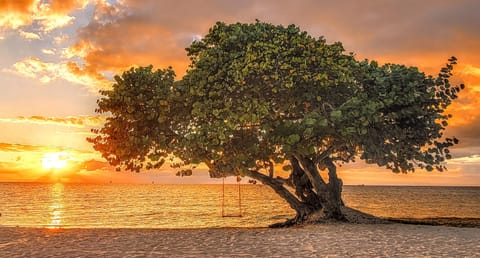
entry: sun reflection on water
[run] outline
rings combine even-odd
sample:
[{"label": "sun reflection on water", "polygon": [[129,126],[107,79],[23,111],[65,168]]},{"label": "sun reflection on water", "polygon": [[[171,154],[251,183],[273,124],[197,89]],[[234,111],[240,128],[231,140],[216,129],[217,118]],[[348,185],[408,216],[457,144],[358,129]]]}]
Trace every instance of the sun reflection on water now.
[{"label": "sun reflection on water", "polygon": [[49,221],[46,228],[55,229],[62,227],[63,210],[64,206],[64,199],[63,195],[64,189],[64,185],[60,183],[57,183],[51,186],[51,203],[49,207],[50,212]]}]

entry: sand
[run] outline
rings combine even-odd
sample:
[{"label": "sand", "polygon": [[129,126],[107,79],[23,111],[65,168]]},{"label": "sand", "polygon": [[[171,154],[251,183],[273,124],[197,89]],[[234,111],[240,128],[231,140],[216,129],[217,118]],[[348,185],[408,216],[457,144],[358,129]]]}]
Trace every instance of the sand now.
[{"label": "sand", "polygon": [[220,257],[256,256],[269,257],[349,257],[353,256],[362,257],[380,256],[385,257],[409,257],[430,256],[480,257],[480,228],[463,228],[440,226],[394,224],[359,224],[331,223],[330,224],[310,225],[302,227],[274,229],[263,228],[249,229],[178,229],[172,230],[154,229],[44,229],[9,227],[0,227],[0,257],[45,257],[49,256],[74,257]]}]

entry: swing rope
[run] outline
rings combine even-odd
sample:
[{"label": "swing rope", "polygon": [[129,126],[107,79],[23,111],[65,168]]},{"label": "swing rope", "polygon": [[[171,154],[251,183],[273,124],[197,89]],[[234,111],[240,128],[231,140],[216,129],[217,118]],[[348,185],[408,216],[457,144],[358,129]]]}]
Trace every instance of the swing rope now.
[{"label": "swing rope", "polygon": [[242,213],[241,192],[240,182],[241,181],[237,180],[238,184],[238,201],[239,213],[237,214],[225,214],[225,175],[222,179],[222,217],[243,217]]}]

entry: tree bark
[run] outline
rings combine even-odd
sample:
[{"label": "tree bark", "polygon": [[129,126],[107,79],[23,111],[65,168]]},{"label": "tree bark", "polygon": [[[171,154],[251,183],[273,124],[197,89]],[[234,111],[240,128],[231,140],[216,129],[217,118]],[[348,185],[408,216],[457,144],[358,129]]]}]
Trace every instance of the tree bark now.
[{"label": "tree bark", "polygon": [[321,177],[313,161],[305,157],[299,156],[294,157],[299,161],[303,168],[303,170],[309,179],[314,189],[317,193],[317,194],[323,192],[326,186],[325,182]]},{"label": "tree bark", "polygon": [[329,181],[328,184],[322,179],[315,163],[308,158],[299,156],[295,158],[300,161],[304,171],[310,181],[321,204],[326,218],[329,218],[339,220],[346,220],[341,210],[342,203],[341,195],[343,183],[337,176],[336,167],[332,160],[328,158],[323,158],[322,163],[328,170]]},{"label": "tree bark", "polygon": [[307,175],[304,171],[300,166],[298,160],[292,156],[290,160],[292,167],[292,172],[290,175],[292,185],[295,189],[295,193],[305,204],[310,206],[312,211],[320,210],[322,207],[322,202],[317,194],[313,191],[313,187]]},{"label": "tree bark", "polygon": [[346,219],[341,210],[343,203],[341,196],[342,188],[343,184],[342,180],[337,177],[336,169],[335,165],[331,159],[325,159],[324,163],[328,169],[329,181],[327,185],[326,196],[326,201],[324,205],[324,211],[327,217],[328,218],[332,218],[338,220],[346,220]]}]

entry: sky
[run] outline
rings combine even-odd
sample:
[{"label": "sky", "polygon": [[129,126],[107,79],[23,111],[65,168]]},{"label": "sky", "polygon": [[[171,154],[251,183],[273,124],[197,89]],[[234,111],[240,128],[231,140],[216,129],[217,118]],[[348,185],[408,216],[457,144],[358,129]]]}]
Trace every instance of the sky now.
[{"label": "sky", "polygon": [[447,172],[427,172],[419,170],[410,174],[395,174],[385,169],[359,162],[342,166],[338,171],[346,184],[385,185],[480,185],[480,65],[480,1],[474,0],[445,1],[441,0],[361,0],[322,1],[318,0],[202,0],[196,1],[174,0],[0,0],[0,182],[51,182],[55,181],[86,183],[219,183],[200,168],[192,177],[178,178],[168,167],[158,171],[146,171],[139,173],[115,172],[84,138],[92,135],[89,129],[101,126],[104,119],[94,113],[99,90],[111,87],[113,76],[133,66],[146,66],[152,64],[156,68],[174,67],[179,80],[189,66],[185,50],[193,40],[203,37],[218,20],[228,23],[261,21],[284,25],[295,24],[315,37],[324,36],[329,43],[341,41],[348,52],[354,52],[358,59],[376,60],[382,63],[398,63],[416,67],[428,74],[436,75],[451,55],[457,56],[459,62],[454,71],[453,81],[466,84],[466,88],[448,111],[453,115],[445,135],[460,138],[460,144],[452,149],[453,158],[447,162]]}]

